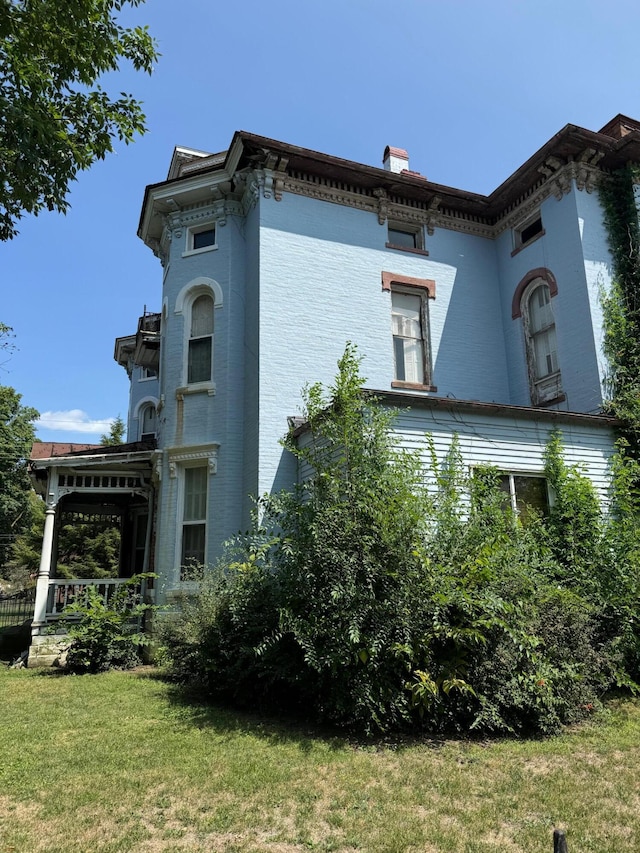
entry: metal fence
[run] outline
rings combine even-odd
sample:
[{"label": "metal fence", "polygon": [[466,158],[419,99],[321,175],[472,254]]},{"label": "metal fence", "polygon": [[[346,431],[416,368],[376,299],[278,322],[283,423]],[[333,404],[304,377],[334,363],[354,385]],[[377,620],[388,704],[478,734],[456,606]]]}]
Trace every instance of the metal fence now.
[{"label": "metal fence", "polygon": [[18,626],[33,618],[35,599],[35,586],[10,595],[0,595],[0,632],[6,628]]}]

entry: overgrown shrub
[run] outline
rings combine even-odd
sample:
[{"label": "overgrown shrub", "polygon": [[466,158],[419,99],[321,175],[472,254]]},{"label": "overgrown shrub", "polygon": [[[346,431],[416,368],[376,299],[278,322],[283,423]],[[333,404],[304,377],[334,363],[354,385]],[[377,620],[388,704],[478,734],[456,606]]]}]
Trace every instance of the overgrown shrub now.
[{"label": "overgrown shrub", "polygon": [[201,591],[171,624],[167,638],[174,676],[194,682],[208,693],[250,707],[286,709],[368,733],[415,729],[526,733],[547,733],[590,712],[610,685],[630,680],[626,662],[639,632],[624,623],[635,581],[626,583],[623,608],[605,575],[616,547],[635,579],[638,536],[627,521],[625,544],[614,533],[615,519],[605,524],[589,481],[563,463],[559,435],[551,439],[546,466],[557,495],[548,520],[530,512],[523,521],[505,503],[496,472],[488,469],[466,474],[455,440],[446,459],[439,463],[432,448],[429,492],[424,487],[420,458],[399,449],[393,441],[391,415],[362,393],[358,355],[348,346],[328,395],[317,385],[305,391],[308,432],[297,442],[292,435],[284,442],[311,475],[299,490],[261,499],[252,532],[233,543],[219,569],[204,579]]},{"label": "overgrown shrub", "polygon": [[106,602],[94,585],[88,585],[79,599],[65,608],[64,615],[67,619],[66,625],[71,642],[68,648],[66,666],[70,671],[78,673],[95,673],[113,669],[128,669],[140,663],[142,647],[150,642],[149,637],[142,630],[142,621],[145,615],[156,608],[152,605],[143,602],[141,595],[141,583],[154,575],[150,573],[143,573],[133,576],[115,590]]}]

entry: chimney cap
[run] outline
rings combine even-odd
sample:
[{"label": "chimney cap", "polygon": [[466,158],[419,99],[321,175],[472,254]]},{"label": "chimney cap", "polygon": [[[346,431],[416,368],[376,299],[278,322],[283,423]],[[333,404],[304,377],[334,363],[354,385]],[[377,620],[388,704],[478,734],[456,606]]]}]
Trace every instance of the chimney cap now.
[{"label": "chimney cap", "polygon": [[383,156],[383,162],[390,156],[408,160],[409,158],[408,152],[405,150],[400,148],[387,145],[385,148]]}]

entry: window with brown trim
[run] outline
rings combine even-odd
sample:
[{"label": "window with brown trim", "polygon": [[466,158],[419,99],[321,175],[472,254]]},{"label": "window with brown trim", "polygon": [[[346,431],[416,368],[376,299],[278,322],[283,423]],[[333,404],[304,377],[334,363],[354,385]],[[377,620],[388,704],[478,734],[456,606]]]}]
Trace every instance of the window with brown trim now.
[{"label": "window with brown trim", "polygon": [[382,271],[382,289],[391,293],[391,309],[394,374],[392,386],[416,390],[429,391],[438,390],[431,384],[432,378],[429,315],[429,298],[435,298],[435,281]]},{"label": "window with brown trim", "polygon": [[386,248],[397,249],[422,254],[428,254],[425,249],[424,240],[424,231],[423,226],[389,221],[387,226],[388,230]]},{"label": "window with brown trim", "polygon": [[539,211],[523,222],[513,230],[513,243],[514,247],[513,252],[514,254],[535,241],[545,233],[540,212]]},{"label": "window with brown trim", "polygon": [[426,363],[425,328],[428,328],[427,304],[420,294],[405,292],[393,291],[391,295],[392,303],[393,344],[394,352],[394,380],[423,385],[427,376]]}]

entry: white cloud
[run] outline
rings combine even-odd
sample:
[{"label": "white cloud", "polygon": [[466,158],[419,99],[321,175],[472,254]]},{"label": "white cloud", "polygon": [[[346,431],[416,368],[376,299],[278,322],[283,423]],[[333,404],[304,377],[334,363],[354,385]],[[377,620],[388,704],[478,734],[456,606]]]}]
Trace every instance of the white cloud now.
[{"label": "white cloud", "polygon": [[42,413],[36,423],[36,428],[58,431],[83,433],[100,435],[109,432],[111,425],[115,419],[111,418],[103,419],[91,419],[87,413],[79,409],[63,411],[48,411]]}]

